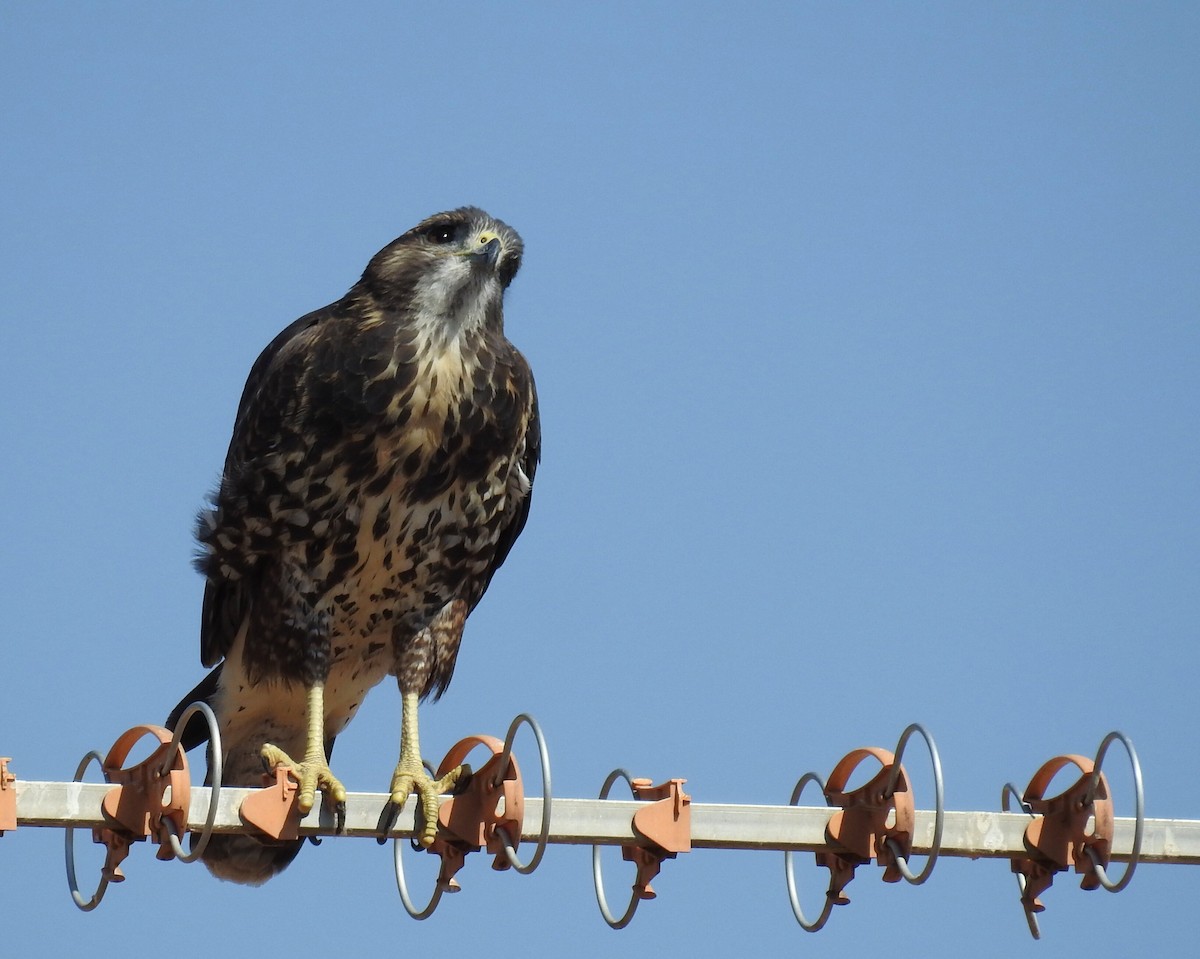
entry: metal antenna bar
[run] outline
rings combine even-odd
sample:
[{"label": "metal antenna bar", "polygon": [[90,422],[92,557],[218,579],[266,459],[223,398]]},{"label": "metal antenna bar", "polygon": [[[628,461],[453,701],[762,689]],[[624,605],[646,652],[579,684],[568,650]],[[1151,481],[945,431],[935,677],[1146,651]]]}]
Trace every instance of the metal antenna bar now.
[{"label": "metal antenna bar", "polygon": [[[692,845],[696,848],[818,851],[826,848],[825,829],[833,808],[777,805],[713,804],[692,802]],[[18,780],[17,785],[17,822],[20,827],[96,827],[106,825],[100,807],[110,784]],[[631,827],[633,813],[646,804],[638,801],[554,798],[547,841],[554,844],[615,845],[637,842]],[[943,856],[1009,859],[1027,854],[1023,839],[1030,817],[1024,813],[946,810],[941,850]],[[1145,819],[1141,860],[1147,862],[1200,865],[1200,820]],[[344,835],[379,838],[387,796],[382,793],[348,793]],[[221,791],[212,831],[223,833],[250,832],[237,813],[242,800],[257,790],[226,786]],[[332,814],[323,814],[319,802],[298,826],[301,836],[336,836]],[[1116,818],[1112,859],[1126,862],[1132,852],[1135,819]],[[935,820],[933,811],[916,811],[913,851],[924,856],[931,849]],[[208,818],[211,789],[193,786],[188,821],[189,830],[200,831]],[[526,797],[524,841],[537,841],[542,811],[542,798]],[[387,833],[390,838],[413,835],[416,801],[411,799]]]}]

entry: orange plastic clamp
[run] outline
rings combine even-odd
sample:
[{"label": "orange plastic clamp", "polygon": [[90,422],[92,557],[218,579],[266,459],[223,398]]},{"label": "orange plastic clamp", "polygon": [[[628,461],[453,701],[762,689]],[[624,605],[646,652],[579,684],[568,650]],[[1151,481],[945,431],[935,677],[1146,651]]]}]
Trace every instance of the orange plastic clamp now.
[{"label": "orange plastic clamp", "polygon": [[[886,790],[895,764],[894,753],[880,748],[869,747],[852,750],[835,767],[826,783],[825,794],[828,803],[841,808],[831,816],[826,828],[826,837],[833,849],[815,854],[817,863],[828,868],[831,874],[828,896],[838,905],[849,901],[843,890],[853,878],[856,867],[875,858],[884,869],[883,880],[889,882],[899,882],[903,877],[896,863],[897,847],[900,855],[907,857],[911,854],[915,816],[914,803],[906,771],[900,764],[890,796]],[[867,784],[850,791],[844,791],[850,777],[860,763],[872,756],[882,764],[879,771]]]},{"label": "orange plastic clamp", "polygon": [[650,883],[660,871],[663,860],[691,850],[690,796],[681,790],[686,779],[675,778],[655,787],[650,779],[636,778],[630,782],[635,799],[652,801],[635,813],[632,822],[633,830],[645,844],[630,844],[622,846],[622,857],[636,864],[637,874],[633,888],[636,898],[652,899],[657,896]]},{"label": "orange plastic clamp", "polygon": [[298,785],[286,767],[278,766],[272,774],[264,774],[264,787],[249,794],[242,802],[239,808],[239,816],[244,822],[276,840],[294,840],[299,838],[300,813],[297,801]]},{"label": "orange plastic clamp", "polygon": [[[1087,891],[1100,886],[1092,857],[1085,852],[1089,847],[1102,867],[1109,865],[1114,829],[1114,813],[1106,776],[1100,772],[1090,804],[1087,800],[1095,769],[1093,760],[1079,755],[1069,754],[1055,757],[1044,764],[1033,777],[1022,798],[1037,818],[1030,822],[1025,831],[1024,841],[1029,857],[1012,860],[1012,871],[1025,876],[1022,903],[1028,913],[1039,913],[1045,908],[1039,897],[1052,885],[1054,874],[1072,866],[1083,876],[1081,887]],[[1071,763],[1082,772],[1078,781],[1057,796],[1044,798],[1045,791],[1056,774]]]},{"label": "orange plastic clamp", "polygon": [[[106,844],[108,851],[102,873],[109,881],[118,882],[125,879],[119,865],[128,855],[130,843],[150,837],[159,845],[157,858],[167,860],[174,858],[174,852],[162,838],[163,831],[173,826],[176,836],[185,834],[190,803],[190,777],[184,750],[176,748],[166,769],[172,733],[163,727],[151,725],[139,725],[128,730],[117,739],[101,765],[106,781],[115,785],[102,799],[102,811],[112,825],[92,830],[94,842]],[[146,735],[156,738],[159,744],[152,754],[140,763],[126,769],[123,765],[133,746]]]},{"label": "orange plastic clamp", "polygon": [[16,797],[16,776],[9,771],[8,763],[12,761],[10,757],[0,757],[0,837],[6,830],[15,830],[17,826]]},{"label": "orange plastic clamp", "polygon": [[463,791],[447,798],[440,806],[438,818],[440,831],[429,851],[443,860],[437,883],[450,892],[460,888],[454,876],[463,866],[467,854],[485,848],[495,856],[492,869],[503,870],[510,868],[510,862],[504,851],[504,841],[498,832],[502,829],[514,849],[519,845],[524,816],[524,788],[518,764],[510,752],[504,767],[500,766],[504,750],[504,742],[488,735],[472,735],[460,740],[449,750],[436,772],[438,779],[462,763],[476,746],[485,746],[493,753],[480,769],[473,772]]}]

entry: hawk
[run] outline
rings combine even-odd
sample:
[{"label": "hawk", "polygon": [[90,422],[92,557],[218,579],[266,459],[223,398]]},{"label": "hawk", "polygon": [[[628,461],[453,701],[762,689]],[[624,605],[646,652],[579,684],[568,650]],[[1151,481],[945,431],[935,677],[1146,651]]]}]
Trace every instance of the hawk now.
[{"label": "hawk", "polygon": [[[319,789],[344,819],[345,789],[329,768],[329,752],[373,685],[394,674],[402,697],[401,752],[388,791],[397,809],[416,792],[423,821],[419,839],[428,846],[436,833],[438,795],[455,787],[462,767],[435,781],[422,766],[417,723],[418,701],[442,695],[451,679],[465,623],[525,525],[541,445],[537,398],[530,366],[503,333],[503,296],[522,263],[523,241],[511,227],[472,206],[431,216],[383,248],[344,297],[291,323],[254,362],[242,395],[219,488],[198,521],[198,567],[206,578],[200,636],[202,665],[213,668],[167,719],[172,727],[188,704],[206,700],[217,716],[224,750],[224,782],[260,786],[264,768],[284,767],[299,782],[298,805],[307,813]],[[222,879],[257,885],[287,867],[303,841],[267,842],[245,835],[213,835],[203,857],[210,871]],[[183,737],[187,749],[207,738],[196,716]]]}]

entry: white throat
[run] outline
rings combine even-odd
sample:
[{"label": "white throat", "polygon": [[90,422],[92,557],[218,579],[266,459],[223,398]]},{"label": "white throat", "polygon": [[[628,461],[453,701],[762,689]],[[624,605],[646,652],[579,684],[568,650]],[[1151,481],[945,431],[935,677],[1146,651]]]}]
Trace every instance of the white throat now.
[{"label": "white throat", "polygon": [[486,321],[488,305],[494,297],[502,295],[497,278],[489,271],[485,273],[476,272],[467,257],[456,256],[445,258],[433,269],[422,275],[416,285],[413,298],[414,319],[424,340],[454,340],[462,333],[482,327]]}]

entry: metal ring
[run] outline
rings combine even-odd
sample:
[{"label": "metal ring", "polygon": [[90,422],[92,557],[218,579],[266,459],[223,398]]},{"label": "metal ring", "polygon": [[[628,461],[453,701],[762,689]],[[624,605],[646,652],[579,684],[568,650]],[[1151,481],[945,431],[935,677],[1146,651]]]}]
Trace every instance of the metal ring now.
[{"label": "metal ring", "polygon": [[190,853],[184,852],[178,838],[171,829],[170,821],[164,818],[164,839],[180,862],[189,863],[196,861],[205,850],[212,835],[222,783],[223,773],[222,746],[218,722],[212,709],[205,702],[194,702],[182,713],[176,725],[160,774],[164,776],[169,772],[176,749],[180,748],[180,741],[190,718],[197,712],[204,714],[210,733],[209,767],[212,781],[207,819],[204,826]]},{"label": "metal ring", "polygon": [[[631,921],[640,901],[635,892],[631,896],[630,902],[624,914],[618,919],[613,917],[608,905],[603,886],[602,868],[599,844],[592,844],[592,861],[594,886],[597,902],[605,922],[613,929],[622,929]],[[599,795],[600,800],[607,799],[612,786],[618,778],[624,778],[633,791],[632,778],[625,768],[617,768],[612,771],[606,779]]]},{"label": "metal ring", "polygon": [[919,874],[913,875],[895,840],[889,838],[887,841],[893,852],[899,870],[909,884],[920,885],[928,879],[940,854],[944,823],[944,783],[939,753],[931,735],[920,723],[912,723],[904,730],[897,745],[890,777],[884,792],[886,798],[893,794],[906,744],[912,733],[917,732],[925,739],[931,758],[934,777],[935,799],[935,815],[934,836],[925,866]]},{"label": "metal ring", "polygon": [[1014,784],[1010,781],[1005,783],[1002,789],[1002,809],[1005,813],[1009,811],[1009,801],[1010,797],[1015,798],[1017,802],[1020,806],[1021,810],[1032,817],[1036,817],[1031,805],[1022,798],[1020,792]]},{"label": "metal ring", "polygon": [[1103,887],[1110,892],[1120,892],[1128,885],[1140,858],[1144,828],[1144,793],[1140,762],[1130,739],[1119,731],[1113,731],[1106,736],[1096,754],[1091,783],[1086,794],[1085,803],[1090,804],[1094,799],[1095,792],[1098,787],[1102,764],[1109,746],[1115,740],[1119,740],[1125,748],[1130,759],[1135,787],[1135,823],[1133,845],[1126,869],[1120,880],[1115,882],[1109,879],[1090,844],[1084,847],[1092,862],[1097,878]]},{"label": "metal ring", "polygon": [[512,838],[502,826],[497,826],[496,831],[501,840],[504,853],[509,863],[517,872],[527,875],[537,868],[546,850],[550,825],[551,801],[551,774],[548,752],[542,731],[536,720],[527,713],[521,713],[511,722],[504,744],[496,780],[491,784],[498,787],[512,754],[512,747],[516,733],[523,722],[529,726],[537,742],[542,775],[543,802],[541,824],[535,852],[528,863],[522,863],[517,856]]},{"label": "metal ring", "polygon": [[[1024,901],[1026,886],[1025,875],[1016,871],[1015,875],[1023,908],[1031,935],[1036,940],[1040,940],[1040,927],[1035,913],[1025,906]],[[1016,786],[1010,782],[1006,782],[1003,787],[1001,799],[1002,811],[1008,812],[1010,796],[1014,798],[1021,807],[1022,811],[1034,818],[1036,817],[1031,805],[1024,800]]]},{"label": "metal ring", "polygon": [[445,890],[440,883],[436,885],[430,900],[423,909],[417,910],[409,895],[402,865],[402,851],[399,836],[393,839],[393,854],[395,881],[403,905],[407,913],[415,920],[423,920],[429,917],[436,909]]},{"label": "metal ring", "polygon": [[[810,922],[806,918],[800,905],[796,888],[793,865],[793,850],[785,850],[784,859],[787,890],[792,910],[797,921],[806,932],[815,932],[821,929],[828,920],[834,904],[833,899],[827,894],[823,910],[816,920]],[[789,806],[797,806],[805,787],[811,782],[815,782],[824,793],[826,786],[821,777],[816,772],[807,772],[799,779],[794,788],[789,802]]]},{"label": "metal ring", "polygon": [[[75,905],[82,911],[88,912],[96,908],[103,899],[109,880],[102,871],[100,881],[96,890],[90,899],[85,900],[80,893],[76,874],[73,838],[75,827],[68,824],[65,828],[65,862],[68,885]],[[81,782],[87,766],[94,760],[103,767],[103,756],[98,752],[94,750],[88,752],[80,762],[73,778],[73,782]]]}]

